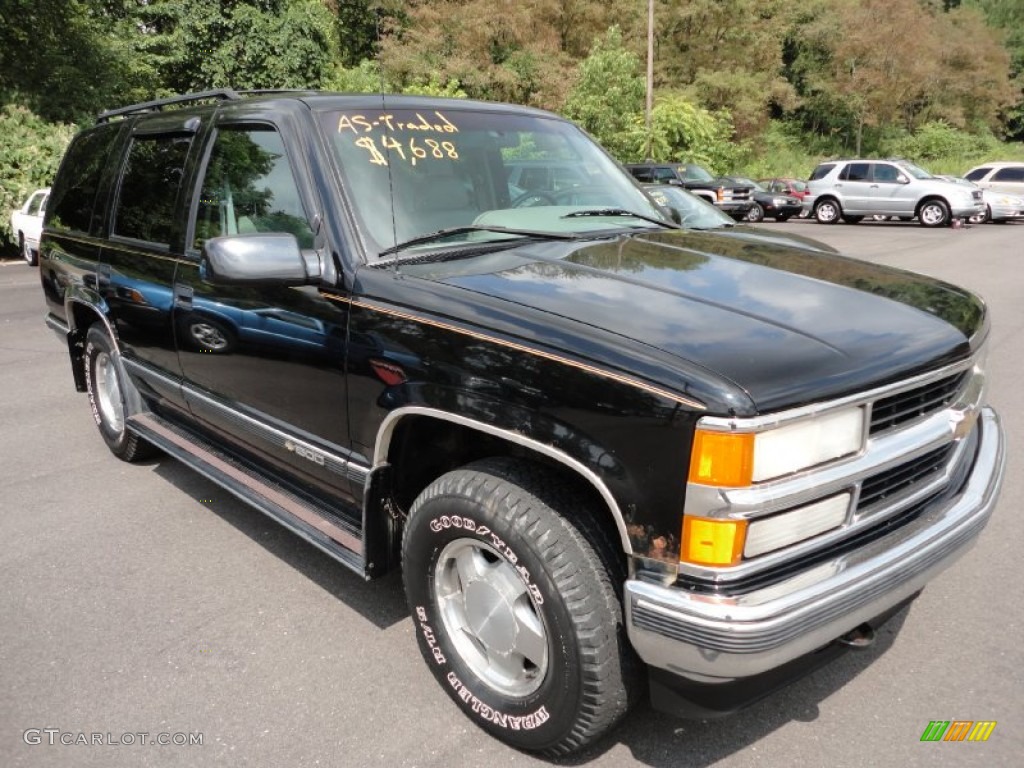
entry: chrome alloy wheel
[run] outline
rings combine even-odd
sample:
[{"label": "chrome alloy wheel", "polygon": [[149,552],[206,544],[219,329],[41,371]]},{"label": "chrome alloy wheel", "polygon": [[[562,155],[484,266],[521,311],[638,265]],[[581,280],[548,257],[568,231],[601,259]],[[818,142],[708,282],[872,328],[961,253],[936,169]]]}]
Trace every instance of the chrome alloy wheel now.
[{"label": "chrome alloy wheel", "polygon": [[450,541],[441,552],[435,569],[434,594],[444,625],[462,660],[481,681],[499,693],[517,697],[529,695],[539,688],[547,672],[549,653],[546,629],[526,582],[510,563],[488,544],[474,539],[463,538]]},{"label": "chrome alloy wheel", "polygon": [[229,340],[220,327],[213,324],[199,321],[194,323],[189,326],[189,331],[196,343],[207,349],[215,351],[221,351],[225,349],[229,346]]},{"label": "chrome alloy wheel", "polygon": [[106,425],[114,432],[119,433],[124,430],[124,414],[123,403],[119,379],[114,360],[106,352],[100,351],[95,358],[95,368],[96,398],[101,417]]}]

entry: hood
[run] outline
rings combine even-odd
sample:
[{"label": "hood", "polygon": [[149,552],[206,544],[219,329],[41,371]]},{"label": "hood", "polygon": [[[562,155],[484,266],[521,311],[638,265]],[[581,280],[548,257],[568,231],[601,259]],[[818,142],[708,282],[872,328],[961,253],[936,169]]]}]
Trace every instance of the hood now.
[{"label": "hood", "polygon": [[419,265],[411,270],[417,276],[521,306],[520,313],[536,310],[549,314],[551,324],[582,324],[599,331],[608,344],[646,345],[689,365],[676,367],[680,380],[658,382],[683,391],[686,367],[699,366],[745,390],[756,411],[772,410],[858,391],[965,357],[985,333],[985,309],[980,300],[963,290],[932,279],[820,251],[765,240],[707,232],[684,231],[629,236],[590,244],[538,243],[478,259]]}]

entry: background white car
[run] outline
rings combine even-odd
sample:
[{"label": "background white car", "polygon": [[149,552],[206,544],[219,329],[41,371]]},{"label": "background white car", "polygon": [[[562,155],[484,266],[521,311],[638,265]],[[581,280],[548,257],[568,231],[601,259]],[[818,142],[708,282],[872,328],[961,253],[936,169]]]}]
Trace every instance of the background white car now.
[{"label": "background white car", "polygon": [[18,244],[22,255],[28,264],[33,266],[37,263],[39,243],[45,209],[50,191],[48,187],[34,191],[21,208],[13,212],[11,216],[11,231]]},{"label": "background white car", "polygon": [[965,178],[984,189],[1008,193],[1015,195],[1024,195],[1024,162],[1016,161],[1008,162],[992,162],[972,168],[964,174]]}]

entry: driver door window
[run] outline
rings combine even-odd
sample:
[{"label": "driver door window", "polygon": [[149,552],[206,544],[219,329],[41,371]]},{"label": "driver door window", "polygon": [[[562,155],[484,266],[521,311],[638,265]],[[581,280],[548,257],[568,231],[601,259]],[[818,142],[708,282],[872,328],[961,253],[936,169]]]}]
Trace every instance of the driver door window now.
[{"label": "driver door window", "polygon": [[274,232],[293,233],[302,248],[312,248],[313,234],[304,210],[280,135],[273,128],[222,129],[216,138],[201,192],[195,228],[194,247],[199,250],[205,240],[217,236]]}]

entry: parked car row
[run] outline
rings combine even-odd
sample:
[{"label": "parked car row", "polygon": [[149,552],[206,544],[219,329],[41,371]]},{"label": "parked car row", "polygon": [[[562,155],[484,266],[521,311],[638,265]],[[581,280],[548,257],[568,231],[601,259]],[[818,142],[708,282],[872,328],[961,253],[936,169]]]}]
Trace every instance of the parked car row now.
[{"label": "parked car row", "polygon": [[803,211],[825,225],[839,222],[856,223],[869,216],[873,218],[895,218],[906,221],[917,220],[923,227],[946,227],[957,220],[979,223],[1024,218],[1024,198],[1013,193],[1014,179],[1020,178],[1019,191],[1024,192],[1024,163],[993,163],[973,169],[963,178],[934,175],[910,162],[900,159],[856,159],[830,161],[819,164],[811,174],[803,204]]}]

